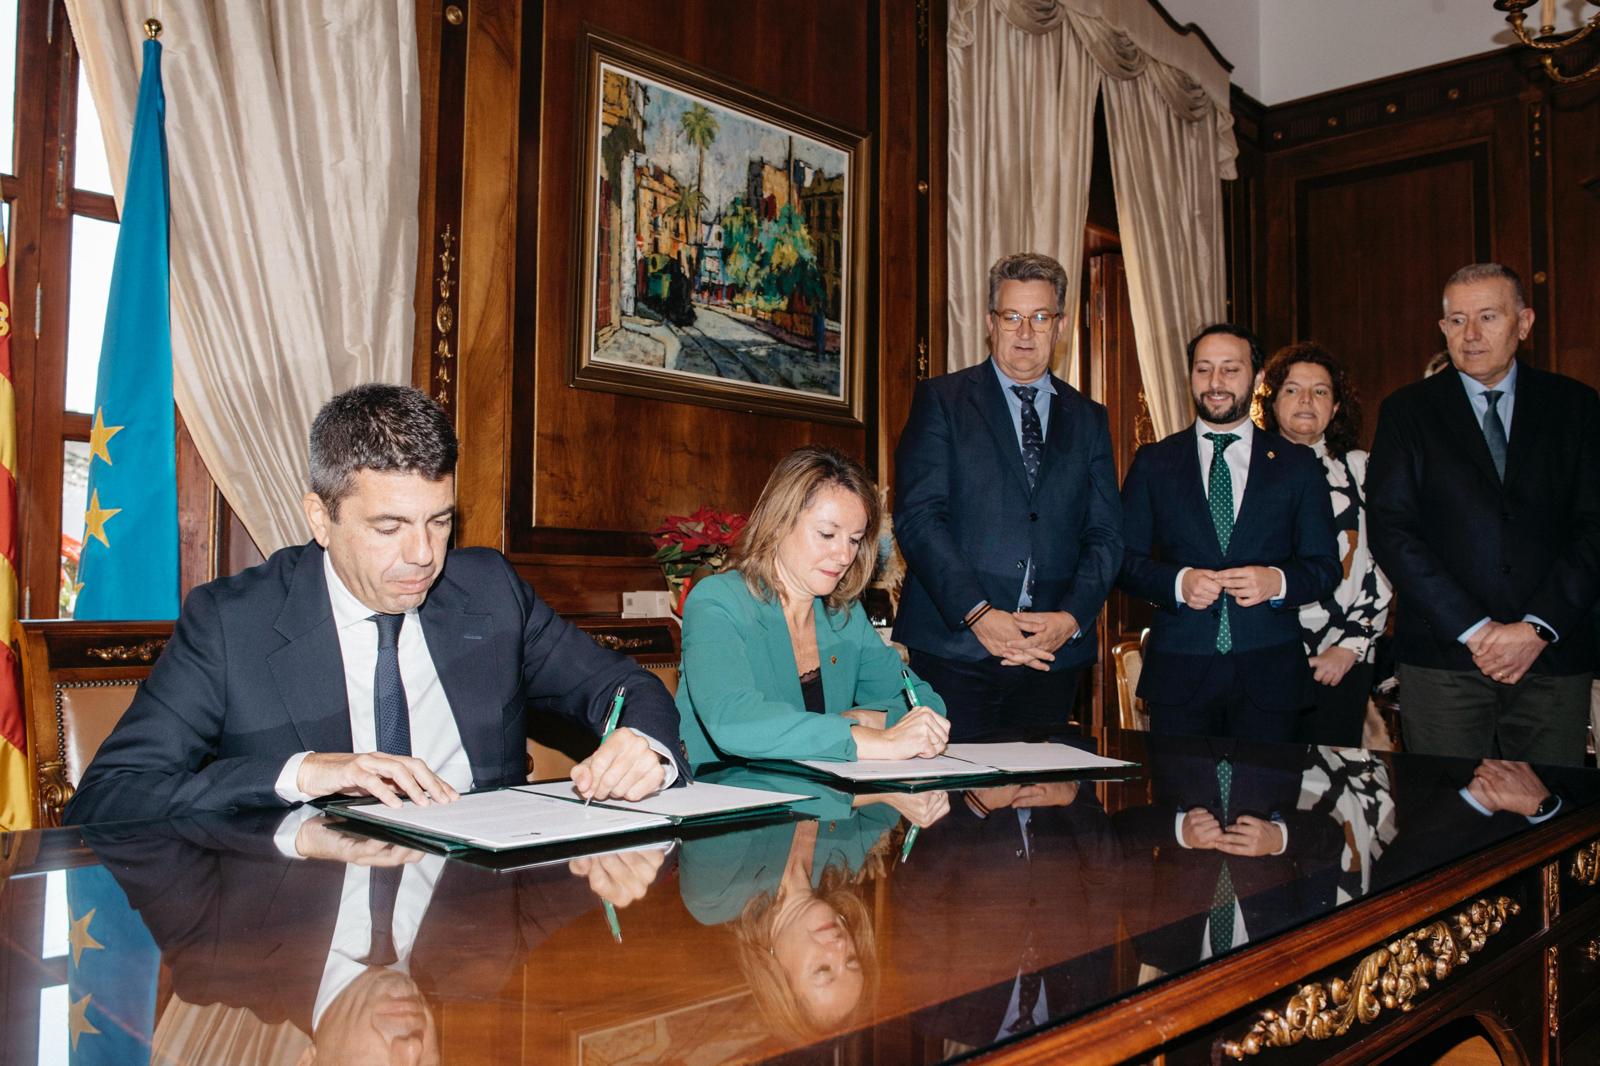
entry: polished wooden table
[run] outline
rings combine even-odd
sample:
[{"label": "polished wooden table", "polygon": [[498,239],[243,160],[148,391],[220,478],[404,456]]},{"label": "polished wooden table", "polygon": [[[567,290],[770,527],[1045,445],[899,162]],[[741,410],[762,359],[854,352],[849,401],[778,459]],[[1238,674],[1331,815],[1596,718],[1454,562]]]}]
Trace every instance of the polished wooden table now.
[{"label": "polished wooden table", "polygon": [[[1437,758],[1120,734],[1110,748],[1142,765],[1125,779],[906,797],[856,796],[817,786],[799,816],[648,843],[605,856],[436,857],[281,811],[0,835],[2,1062],[111,1061],[295,1063],[314,1042],[319,1060],[603,1064],[759,1062],[928,1063],[965,1058],[996,1062],[1428,1061],[1456,1041],[1477,1034],[1510,1063],[1600,1061],[1600,772],[1530,769],[1513,780],[1562,798],[1556,814],[1537,824],[1509,810],[1485,815],[1462,798],[1475,764]],[[1261,838],[1283,852],[1256,856],[1182,847],[1175,836],[1182,812],[1199,806],[1226,824],[1278,823]],[[740,768],[726,780],[794,789],[796,780]],[[908,818],[927,823],[902,863]]]}]

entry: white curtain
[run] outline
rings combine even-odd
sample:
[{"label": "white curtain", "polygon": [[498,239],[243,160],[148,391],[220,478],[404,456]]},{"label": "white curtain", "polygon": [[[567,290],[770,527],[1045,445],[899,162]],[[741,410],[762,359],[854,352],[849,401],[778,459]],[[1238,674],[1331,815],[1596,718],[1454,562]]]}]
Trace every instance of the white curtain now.
[{"label": "white curtain", "polygon": [[120,204],[147,16],[161,19],[171,202],[170,235],[174,376],[177,405],[211,474],[263,553],[308,538],[298,501],[306,486],[306,431],[318,406],[345,387],[368,381],[409,382],[414,316],[421,99],[413,4],[408,0],[226,0],[138,0],[65,0],[97,110]]},{"label": "white curtain", "polygon": [[1021,26],[993,4],[979,0],[952,0],[948,48],[949,120],[948,149],[948,369],[972,366],[986,358],[987,272],[992,263],[1006,253],[1037,251],[1058,259],[1069,274],[1058,371],[1076,385],[1075,340],[1093,144],[1093,120],[1099,71],[1069,35],[1030,24]]},{"label": "white curtain", "polygon": [[1191,415],[1183,343],[1200,326],[1220,318],[1225,309],[1220,180],[1234,177],[1236,153],[1226,71],[1196,37],[1177,35],[1145,0],[949,0],[949,367],[973,365],[984,357],[985,274],[990,263],[1006,252],[1037,249],[1059,258],[1069,272],[1069,308],[1076,313],[1092,151],[1092,122],[1096,93],[1103,91],[1132,315],[1144,389],[1156,431],[1163,435],[1182,427]]}]

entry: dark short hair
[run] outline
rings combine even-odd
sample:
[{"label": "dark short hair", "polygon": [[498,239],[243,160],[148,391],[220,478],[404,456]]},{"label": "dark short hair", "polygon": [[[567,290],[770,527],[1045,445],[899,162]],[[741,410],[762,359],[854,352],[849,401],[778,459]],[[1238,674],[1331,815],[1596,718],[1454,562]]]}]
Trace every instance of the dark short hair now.
[{"label": "dark short hair", "polygon": [[[1493,280],[1501,280],[1509,283],[1512,290],[1515,309],[1519,311],[1527,306],[1524,288],[1519,275],[1512,269],[1502,264],[1490,262],[1470,264],[1459,269],[1445,282],[1444,290],[1456,285],[1471,284]],[[1444,313],[1449,314],[1447,305]]]},{"label": "dark short hair", "polygon": [[1001,257],[991,267],[988,274],[988,308],[990,312],[997,311],[995,304],[1000,286],[1007,281],[1045,281],[1051,284],[1054,291],[1057,313],[1064,311],[1067,280],[1066,270],[1055,258],[1039,253],[1015,253]]},{"label": "dark short hair", "polygon": [[353,387],[332,398],[319,411],[312,424],[309,439],[309,487],[320,497],[332,518],[337,520],[340,501],[351,493],[354,474],[360,470],[414,472],[433,482],[455,472],[459,442],[448,417],[435,401],[416,388],[372,382]]},{"label": "dark short hair", "polygon": [[1190,339],[1186,347],[1187,364],[1189,371],[1193,371],[1197,347],[1204,338],[1214,335],[1225,335],[1235,337],[1246,341],[1249,347],[1253,374],[1263,369],[1264,357],[1259,342],[1253,333],[1246,328],[1229,323],[1214,323],[1204,327]]},{"label": "dark short hair", "polygon": [[1274,408],[1276,397],[1293,365],[1303,363],[1318,365],[1326,369],[1332,383],[1333,399],[1338,406],[1324,433],[1324,443],[1330,454],[1340,458],[1357,446],[1361,430],[1361,406],[1358,393],[1341,363],[1324,348],[1313,342],[1302,342],[1284,347],[1275,352],[1266,365],[1260,397],[1265,429],[1275,433],[1280,431]]}]

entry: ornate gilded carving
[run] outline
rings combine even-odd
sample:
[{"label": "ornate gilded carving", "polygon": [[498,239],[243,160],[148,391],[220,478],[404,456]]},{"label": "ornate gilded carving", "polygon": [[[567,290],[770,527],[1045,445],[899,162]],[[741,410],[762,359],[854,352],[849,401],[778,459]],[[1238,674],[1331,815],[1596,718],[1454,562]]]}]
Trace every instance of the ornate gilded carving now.
[{"label": "ornate gilded carving", "polygon": [[928,343],[926,338],[919,338],[917,344],[917,351],[915,372],[917,380],[926,380],[929,375],[929,366]]},{"label": "ornate gilded carving", "polygon": [[1542,869],[1542,873],[1545,901],[1545,921],[1547,927],[1554,924],[1560,914],[1560,901],[1559,880],[1560,874],[1559,861],[1546,864]]},{"label": "ornate gilded carving", "polygon": [[1287,1047],[1306,1039],[1321,1041],[1343,1036],[1355,1023],[1372,1023],[1386,1010],[1411,1011],[1417,996],[1464,964],[1503,926],[1506,919],[1520,911],[1519,903],[1503,895],[1493,902],[1478,900],[1449,920],[1436,920],[1367,954],[1358,964],[1348,981],[1336,978],[1326,983],[1303,984],[1290,999],[1282,1011],[1265,1010],[1239,1041],[1224,1041],[1219,1048],[1224,1056],[1237,1060],[1256,1055],[1268,1047]]},{"label": "ornate gilded carving", "polygon": [[1559,1033],[1559,964],[1558,947],[1552,944],[1546,951],[1546,996],[1548,1033],[1553,1038],[1557,1037]]},{"label": "ornate gilded carving", "polygon": [[597,644],[610,650],[623,652],[641,650],[651,647],[656,642],[652,639],[647,637],[630,637],[626,638],[607,633],[590,633],[591,637]]},{"label": "ornate gilded carving", "polygon": [[1579,955],[1590,965],[1600,963],[1600,938],[1592,938],[1579,948]]},{"label": "ornate gilded carving", "polygon": [[1153,442],[1157,439],[1145,394],[1142,388],[1137,394],[1136,400],[1137,404],[1134,428],[1134,449]]},{"label": "ornate gilded carving", "polygon": [[43,821],[45,826],[59,826],[62,809],[76,791],[68,781],[65,762],[61,760],[47,760],[39,763],[36,770],[37,782],[37,794],[44,816]]},{"label": "ornate gilded carving", "polygon": [[443,250],[436,256],[439,268],[436,281],[440,300],[434,311],[433,323],[438,339],[434,349],[434,365],[432,374],[434,399],[447,410],[453,403],[455,391],[452,381],[452,363],[455,357],[451,343],[452,333],[457,323],[455,308],[450,300],[455,283],[452,272],[458,260],[452,249],[457,241],[451,225],[447,224],[438,237]]},{"label": "ornate gilded carving", "polygon": [[166,638],[158,638],[131,645],[116,645],[88,648],[85,654],[106,662],[128,662],[151,663],[157,658],[167,642]]},{"label": "ornate gilded carving", "polygon": [[1584,846],[1574,853],[1569,871],[1570,877],[1581,884],[1592,887],[1600,883],[1600,839]]}]

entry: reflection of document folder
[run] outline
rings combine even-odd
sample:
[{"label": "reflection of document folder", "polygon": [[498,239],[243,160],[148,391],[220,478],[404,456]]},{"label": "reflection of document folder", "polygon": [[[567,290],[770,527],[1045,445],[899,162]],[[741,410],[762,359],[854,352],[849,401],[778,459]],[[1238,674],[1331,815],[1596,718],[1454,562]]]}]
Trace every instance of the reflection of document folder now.
[{"label": "reflection of document folder", "polygon": [[1044,775],[1125,770],[1137,764],[1108,758],[1062,743],[987,743],[949,744],[943,756],[902,760],[862,760],[839,762],[800,760],[800,766],[848,782],[906,787],[916,789],[938,786],[960,787],[1013,775]]},{"label": "reflection of document folder", "polygon": [[408,801],[396,809],[373,801],[330,807],[331,813],[437,843],[495,850],[510,850],[652,830],[782,806],[809,796],[695,783],[635,803],[608,801],[585,806],[567,781],[465,794],[452,803],[421,807]]}]

